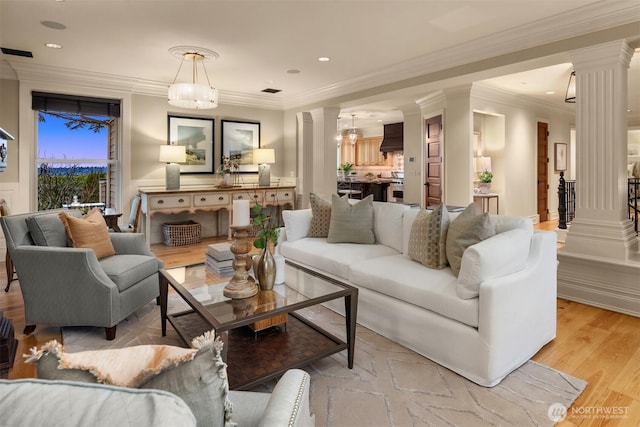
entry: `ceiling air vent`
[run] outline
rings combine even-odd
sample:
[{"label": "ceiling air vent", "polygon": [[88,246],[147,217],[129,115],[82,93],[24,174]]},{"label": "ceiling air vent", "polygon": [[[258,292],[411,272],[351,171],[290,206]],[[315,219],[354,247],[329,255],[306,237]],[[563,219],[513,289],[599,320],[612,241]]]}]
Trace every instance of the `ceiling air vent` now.
[{"label": "ceiling air vent", "polygon": [[19,50],[2,47],[0,49],[1,50],[3,54],[24,57],[33,58],[33,56],[32,52],[28,51]]},{"label": "ceiling air vent", "polygon": [[269,93],[273,94],[281,92],[283,90],[271,88],[265,88],[267,89],[263,89],[261,92]]}]

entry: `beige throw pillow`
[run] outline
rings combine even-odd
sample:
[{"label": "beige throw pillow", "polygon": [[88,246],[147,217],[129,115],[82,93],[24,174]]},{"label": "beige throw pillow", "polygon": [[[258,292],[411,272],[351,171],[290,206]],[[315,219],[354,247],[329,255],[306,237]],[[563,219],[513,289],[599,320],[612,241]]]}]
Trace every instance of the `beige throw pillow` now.
[{"label": "beige throw pillow", "polygon": [[468,247],[488,238],[495,235],[495,227],[487,213],[476,215],[475,206],[471,204],[466,207],[464,211],[450,223],[446,239],[446,256],[453,272],[457,277],[460,271],[463,253]]},{"label": "beige throw pillow", "polygon": [[446,238],[450,220],[447,209],[441,204],[432,212],[421,210],[417,215],[412,225],[409,241],[408,252],[408,256],[412,259],[421,263],[427,267],[437,269],[442,269],[448,266],[446,252]]},{"label": "beige throw pillow", "polygon": [[59,213],[60,218],[64,224],[67,234],[71,240],[74,248],[88,248],[93,249],[98,259],[115,255],[115,250],[111,241],[106,223],[99,209],[97,208],[87,214],[87,216],[83,219],[73,217],[64,212]]},{"label": "beige throw pillow", "polygon": [[311,223],[309,229],[308,237],[327,237],[329,232],[329,228],[331,216],[331,202],[323,199],[314,193],[310,193],[310,200],[312,215]]},{"label": "beige throw pillow", "polygon": [[347,198],[332,195],[331,218],[327,242],[332,243],[352,243],[371,244],[375,243],[375,238],[373,230],[373,195],[370,195],[356,203],[352,205]]}]

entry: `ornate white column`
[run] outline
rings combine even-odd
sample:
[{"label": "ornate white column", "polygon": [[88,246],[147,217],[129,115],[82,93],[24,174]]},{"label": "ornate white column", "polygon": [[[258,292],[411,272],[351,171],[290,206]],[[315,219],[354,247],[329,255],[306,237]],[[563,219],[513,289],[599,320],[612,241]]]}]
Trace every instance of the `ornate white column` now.
[{"label": "ornate white column", "polygon": [[308,207],[309,199],[309,195],[311,191],[313,183],[313,120],[310,113],[306,112],[300,112],[296,114],[297,126],[297,150],[298,156],[297,160],[298,178],[298,185],[296,190],[297,194],[297,208],[303,209]]},{"label": "ornate white column", "polygon": [[625,41],[614,41],[573,52],[572,59],[576,74],[576,215],[569,228],[565,247],[558,250],[558,296],[564,298],[640,317],[640,254],[638,250],[638,240],[626,212],[627,194],[626,158],[627,140],[627,71],[633,52]]},{"label": "ornate white column", "polygon": [[335,139],[336,123],[340,109],[336,107],[314,109],[310,112],[313,119],[313,156],[312,160],[313,168],[313,183],[310,190],[325,197],[331,197],[331,194],[337,193],[337,151]]},{"label": "ornate white column", "polygon": [[576,212],[567,237],[565,252],[625,260],[637,251],[637,240],[631,223],[627,218],[627,175],[626,171],[627,141],[627,70],[634,51],[623,41],[615,41],[574,52],[572,59],[576,73]]}]

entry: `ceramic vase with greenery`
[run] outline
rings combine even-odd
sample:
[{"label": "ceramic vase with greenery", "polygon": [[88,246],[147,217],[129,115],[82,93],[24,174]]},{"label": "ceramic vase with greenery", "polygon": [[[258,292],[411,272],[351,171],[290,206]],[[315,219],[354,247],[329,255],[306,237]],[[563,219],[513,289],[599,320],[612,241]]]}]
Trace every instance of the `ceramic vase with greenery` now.
[{"label": "ceramic vase with greenery", "polygon": [[479,188],[481,193],[484,194],[488,193],[490,188],[493,176],[492,171],[488,171],[484,170],[486,171],[481,172],[478,177],[480,182]]},{"label": "ceramic vase with greenery", "polygon": [[251,210],[254,214],[253,223],[256,228],[256,237],[253,243],[254,247],[261,249],[260,254],[254,258],[253,266],[256,277],[260,286],[261,290],[272,290],[275,283],[276,273],[276,262],[270,248],[270,243],[276,246],[278,242],[278,228],[270,225],[270,217],[262,213],[262,206],[256,203]]}]

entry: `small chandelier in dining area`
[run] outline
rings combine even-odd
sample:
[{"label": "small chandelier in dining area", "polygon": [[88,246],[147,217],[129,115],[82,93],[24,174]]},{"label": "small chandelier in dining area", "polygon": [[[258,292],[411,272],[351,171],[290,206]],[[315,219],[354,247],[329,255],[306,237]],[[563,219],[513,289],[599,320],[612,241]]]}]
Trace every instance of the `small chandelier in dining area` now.
[{"label": "small chandelier in dining area", "polygon": [[358,137],[357,129],[355,127],[355,114],[352,114],[352,126],[350,130],[349,128],[348,134],[348,138],[351,144],[351,145],[355,145],[357,141]]},{"label": "small chandelier in dining area", "polygon": [[[220,57],[217,53],[208,49],[194,46],[177,46],[169,49],[171,54],[181,59],[181,63],[174,79],[168,90],[168,100],[169,104],[177,107],[195,109],[215,109],[218,105],[218,90],[211,86],[204,62],[210,60],[215,60]],[[191,83],[177,83],[184,62],[191,62],[192,66],[191,79]],[[198,83],[198,66],[201,65],[206,79],[206,83]]]}]

